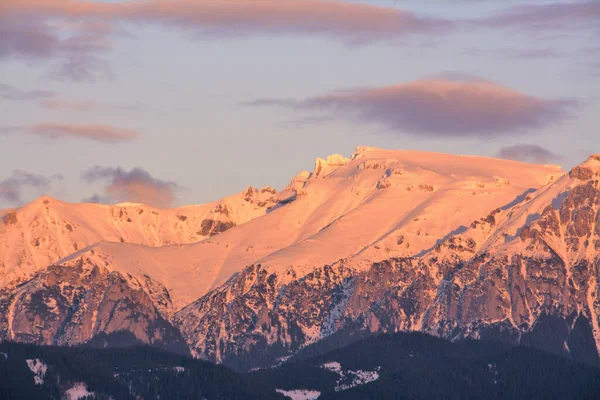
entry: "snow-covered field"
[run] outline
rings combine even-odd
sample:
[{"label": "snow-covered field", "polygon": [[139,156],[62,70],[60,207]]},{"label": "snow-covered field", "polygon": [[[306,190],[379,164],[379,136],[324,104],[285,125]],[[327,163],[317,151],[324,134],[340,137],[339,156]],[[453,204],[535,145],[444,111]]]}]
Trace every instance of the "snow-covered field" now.
[{"label": "snow-covered field", "polygon": [[288,390],[276,389],[276,391],[293,400],[314,400],[318,399],[321,393],[318,391],[306,390],[302,389],[294,390]]}]

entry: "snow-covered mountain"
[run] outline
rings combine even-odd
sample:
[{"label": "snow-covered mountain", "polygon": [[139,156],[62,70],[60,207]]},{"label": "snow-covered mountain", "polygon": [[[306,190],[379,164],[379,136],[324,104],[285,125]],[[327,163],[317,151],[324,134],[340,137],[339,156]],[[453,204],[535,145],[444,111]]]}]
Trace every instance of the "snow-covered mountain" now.
[{"label": "snow-covered mountain", "polygon": [[531,165],[504,160],[407,151],[390,151],[363,147],[358,149],[349,159],[336,155],[317,160],[313,173],[301,172],[280,195],[290,201],[284,206],[275,206],[267,214],[212,238],[184,246],[167,246],[159,249],[136,245],[122,245],[118,242],[98,244],[60,263],[70,266],[83,257],[98,265],[108,265],[111,269],[136,275],[147,274],[163,282],[169,290],[176,308],[180,308],[220,285],[248,265],[260,263],[283,276],[300,278],[315,268],[345,258],[352,258],[354,264],[367,268],[373,262],[395,256],[413,256],[434,246],[441,239],[495,208],[508,205],[528,191],[534,190],[562,175],[560,167]]},{"label": "snow-covered mountain", "polygon": [[[251,190],[213,204],[158,211],[142,205],[101,206],[68,204],[45,198],[5,214],[0,233],[0,259],[9,276],[0,292],[0,329],[7,338],[44,343],[81,343],[100,333],[128,330],[146,342],[170,337],[162,322],[178,328],[195,356],[225,362],[254,357],[254,365],[268,365],[306,345],[343,331],[386,332],[401,330],[420,330],[451,338],[495,336],[507,341],[540,343],[576,356],[583,348],[571,344],[573,335],[584,337],[585,352],[599,340],[598,266],[600,250],[599,193],[600,157],[595,156],[566,174],[558,166],[529,164],[488,158],[360,147],[348,158],[336,155],[316,160],[314,171],[299,173],[284,190]],[[104,296],[110,279],[117,283],[128,301]],[[542,329],[549,324],[559,324],[561,335],[550,345]],[[122,315],[112,322],[111,306],[121,311]],[[91,273],[102,277],[102,285],[90,278]]]},{"label": "snow-covered mountain", "polygon": [[121,243],[130,243],[152,247],[196,242],[246,222],[264,214],[277,203],[277,192],[269,187],[259,190],[250,187],[243,192],[209,204],[187,206],[170,209],[158,209],[141,204],[125,203],[112,206],[82,203],[67,203],[44,196],[20,208],[0,210],[0,287],[26,279],[36,271],[76,252],[103,241]]},{"label": "snow-covered mountain", "polygon": [[591,357],[596,361],[600,340],[598,317],[600,313],[600,296],[598,285],[600,266],[600,156],[592,156],[587,161],[538,190],[518,197],[516,201],[497,207],[490,201],[491,211],[467,223],[456,223],[454,231],[429,249],[409,256],[386,256],[379,245],[381,259],[366,265],[355,256],[317,267],[304,276],[291,277],[260,262],[248,267],[225,284],[177,313],[176,319],[193,352],[202,357],[234,363],[230,358],[256,358],[256,365],[273,363],[276,358],[285,358],[304,346],[340,331],[392,332],[402,330],[418,330],[453,339],[487,337],[515,343],[529,344],[586,361]]}]

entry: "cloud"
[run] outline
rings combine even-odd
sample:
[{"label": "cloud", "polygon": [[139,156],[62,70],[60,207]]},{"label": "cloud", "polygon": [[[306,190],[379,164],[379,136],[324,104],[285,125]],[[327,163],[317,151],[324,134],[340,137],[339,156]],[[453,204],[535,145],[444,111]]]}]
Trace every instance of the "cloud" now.
[{"label": "cloud", "polygon": [[50,178],[45,177],[41,175],[32,174],[21,170],[14,170],[12,175],[0,181],[0,200],[13,204],[19,204],[23,202],[22,197],[24,189],[31,188],[42,194],[49,191],[51,188],[53,180],[61,180],[64,178],[60,175],[55,175]]},{"label": "cloud", "polygon": [[113,105],[91,101],[67,101],[51,98],[40,101],[40,106],[47,109],[56,110],[61,110],[82,111],[82,112],[106,110],[111,111],[122,110],[129,111],[140,110],[142,107],[135,105]]},{"label": "cloud", "polygon": [[107,143],[128,142],[133,140],[139,137],[139,132],[127,129],[119,129],[105,125],[82,125],[70,124],[48,123],[40,123],[20,130],[23,130],[28,133],[53,139],[66,138],[78,138]]},{"label": "cloud", "polygon": [[124,2],[105,2],[74,0],[1,0],[0,5],[0,58],[17,58],[29,61],[50,60],[53,64],[47,76],[57,80],[92,81],[103,79],[113,79],[115,75],[104,58],[105,54],[112,50],[114,36],[122,34],[122,23],[143,23],[161,25],[193,32],[197,36],[246,37],[250,35],[284,35],[313,34],[336,38],[346,43],[356,44],[382,40],[393,40],[414,34],[444,31],[452,25],[449,21],[417,15],[411,12],[393,8],[335,0],[183,0],[173,1],[151,0],[136,0]]},{"label": "cloud", "polygon": [[524,59],[537,59],[560,58],[571,56],[565,52],[552,48],[547,47],[545,48],[514,48],[492,49],[482,50],[484,49],[467,49],[461,52],[461,54],[472,56],[484,56],[486,57],[495,56],[499,58]]},{"label": "cloud", "polygon": [[2,11],[4,5],[0,5],[0,58],[7,57],[25,57],[23,58],[47,57],[51,55],[57,50],[60,41],[57,34],[53,31],[49,24],[41,18],[32,16],[26,18],[12,15]]},{"label": "cloud", "polygon": [[419,15],[413,12],[392,7],[340,0],[151,0],[135,0],[123,2],[105,2],[78,0],[2,0],[0,4],[0,57],[15,57],[29,60],[50,59],[56,62],[48,76],[61,80],[92,80],[113,78],[114,74],[103,56],[113,48],[112,38],[123,32],[115,28],[129,22],[155,24],[191,31],[199,36],[245,37],[255,35],[319,35],[334,38],[348,44],[359,44],[382,40],[393,41],[417,34],[430,34],[439,35],[455,27],[481,27],[501,29],[513,26],[531,29],[548,28],[555,29],[567,24],[577,27],[593,24],[600,18],[600,1],[554,3],[512,7],[494,15],[471,20],[458,18],[453,20]]},{"label": "cloud", "polygon": [[109,204],[114,203],[113,199],[107,196],[105,196],[98,194],[94,194],[94,195],[82,199],[82,202],[87,203],[105,204]]},{"label": "cloud", "polygon": [[[23,15],[27,13],[47,17],[99,18],[116,21],[155,22],[182,28],[195,30],[202,34],[216,35],[281,34],[318,34],[342,38],[352,41],[367,41],[391,38],[406,34],[435,31],[446,28],[450,25],[449,21],[419,16],[411,12],[392,8],[351,2],[324,0],[185,0],[164,2],[157,0],[116,3],[103,3],[87,1],[47,0],[5,0],[0,7],[0,12]],[[54,42],[53,35],[44,32],[48,42]]]},{"label": "cloud", "polygon": [[48,75],[49,77],[59,81],[86,81],[113,80],[115,76],[107,62],[99,57],[88,54],[73,54],[65,61],[52,68]]},{"label": "cloud", "polygon": [[55,92],[47,90],[37,90],[27,91],[16,88],[9,85],[0,83],[0,99],[10,101],[39,101],[39,105],[44,108],[54,110],[89,111],[95,111],[106,110],[110,111],[121,110],[125,110],[132,111],[141,109],[141,107],[136,105],[114,105],[96,102],[97,101],[68,101],[59,99]]},{"label": "cloud", "polygon": [[37,100],[50,98],[54,96],[54,92],[50,91],[40,90],[27,91],[23,91],[8,85],[4,84],[0,84],[0,99],[7,100],[16,101],[20,101]]},{"label": "cloud", "polygon": [[548,150],[538,145],[524,144],[517,144],[515,145],[501,148],[497,156],[500,158],[526,162],[543,164],[560,161],[563,157]]},{"label": "cloud", "polygon": [[482,19],[477,23],[489,27],[516,27],[530,29],[537,29],[546,28],[555,30],[566,26],[577,27],[582,27],[588,24],[595,27],[600,19],[600,3],[596,0],[590,1],[566,2],[560,2],[540,4],[533,4],[514,7],[502,12],[487,18]]},{"label": "cloud", "polygon": [[103,195],[96,194],[83,201],[106,203],[133,202],[148,204],[157,207],[167,207],[173,204],[176,197],[175,193],[180,187],[174,182],[163,181],[152,177],[148,172],[141,168],[137,167],[129,171],[119,168],[111,168],[96,166],[91,168],[82,175],[82,179],[88,183],[103,182],[107,183]]},{"label": "cloud", "polygon": [[246,104],[262,106],[282,106],[303,111],[316,111],[347,120],[351,120],[362,123],[374,123],[394,131],[433,137],[489,137],[514,134],[560,122],[569,117],[571,109],[577,105],[573,100],[547,100],[515,91],[490,82],[455,74],[453,79],[427,79],[383,87],[361,88],[335,91],[327,94],[299,100],[293,99],[258,99]]},{"label": "cloud", "polygon": [[45,108],[55,110],[61,110],[84,111],[91,111],[95,110],[99,108],[99,104],[94,101],[65,101],[53,99],[48,99],[40,102],[40,105]]},{"label": "cloud", "polygon": [[113,75],[107,62],[101,56],[111,49],[110,38],[113,32],[111,23],[85,20],[74,23],[56,23],[51,15],[44,14],[43,10],[34,8],[28,9],[28,6],[35,7],[35,2],[23,1],[16,10],[12,0],[0,5],[0,58],[15,58],[33,62],[41,60],[50,60],[55,63],[51,68],[49,76],[58,80],[91,81],[104,78],[111,78]]}]

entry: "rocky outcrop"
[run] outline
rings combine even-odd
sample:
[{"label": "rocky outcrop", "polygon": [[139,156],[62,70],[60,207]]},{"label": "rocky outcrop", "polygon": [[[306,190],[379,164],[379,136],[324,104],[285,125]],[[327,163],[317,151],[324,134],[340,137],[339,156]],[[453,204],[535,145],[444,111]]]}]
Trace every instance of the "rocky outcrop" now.
[{"label": "rocky outcrop", "polygon": [[219,233],[221,233],[235,226],[235,224],[231,221],[224,222],[211,219],[204,219],[201,224],[201,228],[198,232],[199,235],[206,236],[213,236]]},{"label": "rocky outcrop", "polygon": [[311,176],[312,178],[316,178],[321,177],[327,174],[327,172],[336,167],[348,163],[351,159],[346,158],[339,154],[334,154],[326,157],[326,159],[320,158],[316,158],[314,170]]},{"label": "rocky outcrop", "polygon": [[587,180],[600,177],[600,155],[596,154],[589,157],[587,161],[575,167],[570,171],[569,175],[573,178],[581,180]]},{"label": "rocky outcrop", "polygon": [[171,304],[168,291],[160,284],[147,277],[146,281],[130,276],[126,276],[82,261],[75,267],[53,266],[37,274],[31,279],[13,290],[0,292],[0,339],[6,340],[49,345],[71,345],[82,344],[101,334],[110,334],[123,331],[131,332],[138,341],[172,349],[180,352],[185,350],[186,346],[178,330],[171,325],[167,319]]}]

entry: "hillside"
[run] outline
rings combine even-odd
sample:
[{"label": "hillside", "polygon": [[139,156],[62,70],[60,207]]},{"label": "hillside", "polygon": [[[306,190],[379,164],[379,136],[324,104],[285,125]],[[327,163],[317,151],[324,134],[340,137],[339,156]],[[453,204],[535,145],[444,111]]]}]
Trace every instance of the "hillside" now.
[{"label": "hillside", "polygon": [[127,399],[224,399],[285,399],[274,390],[223,367],[142,346],[116,349],[46,347],[0,342],[0,399],[7,400],[36,399],[73,400],[85,398],[122,400]]},{"label": "hillside", "polygon": [[279,367],[257,371],[250,374],[253,379],[270,386],[289,396],[303,392],[312,394],[309,399],[461,399],[469,398],[510,399],[590,399],[600,396],[600,370],[526,347],[512,347],[489,341],[469,341],[454,343],[414,332],[383,335],[361,340],[351,345],[298,362],[290,362]]}]

